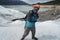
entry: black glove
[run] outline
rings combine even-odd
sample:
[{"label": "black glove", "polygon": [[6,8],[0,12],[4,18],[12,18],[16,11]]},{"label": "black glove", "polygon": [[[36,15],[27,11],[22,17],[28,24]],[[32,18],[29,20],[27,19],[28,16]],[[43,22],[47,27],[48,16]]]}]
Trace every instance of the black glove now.
[{"label": "black glove", "polygon": [[11,21],[15,21],[19,19],[14,19]]}]

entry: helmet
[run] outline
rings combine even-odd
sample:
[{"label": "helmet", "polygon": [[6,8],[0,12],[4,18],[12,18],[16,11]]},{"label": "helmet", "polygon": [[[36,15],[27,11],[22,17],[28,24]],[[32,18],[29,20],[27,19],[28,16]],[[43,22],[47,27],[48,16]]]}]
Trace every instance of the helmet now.
[{"label": "helmet", "polygon": [[34,4],[33,6],[34,8],[38,8],[39,10],[40,6],[39,4]]}]

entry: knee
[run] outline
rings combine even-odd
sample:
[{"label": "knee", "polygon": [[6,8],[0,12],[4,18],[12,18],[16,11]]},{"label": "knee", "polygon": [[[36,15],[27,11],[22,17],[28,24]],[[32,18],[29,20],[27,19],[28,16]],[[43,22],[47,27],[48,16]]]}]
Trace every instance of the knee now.
[{"label": "knee", "polygon": [[30,33],[28,32],[23,34],[25,35],[26,36]]}]

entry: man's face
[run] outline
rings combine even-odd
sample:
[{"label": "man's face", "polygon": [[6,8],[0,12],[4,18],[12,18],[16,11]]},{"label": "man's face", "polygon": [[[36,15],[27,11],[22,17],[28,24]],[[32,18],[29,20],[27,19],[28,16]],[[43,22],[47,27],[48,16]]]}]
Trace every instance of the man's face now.
[{"label": "man's face", "polygon": [[38,8],[34,8],[33,11],[35,13],[37,13],[39,9]]}]

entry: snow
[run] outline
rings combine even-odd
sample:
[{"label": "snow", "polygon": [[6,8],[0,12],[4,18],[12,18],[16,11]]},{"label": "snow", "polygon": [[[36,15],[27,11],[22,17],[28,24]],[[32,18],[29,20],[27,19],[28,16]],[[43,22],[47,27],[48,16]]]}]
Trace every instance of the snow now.
[{"label": "snow", "polygon": [[0,24],[2,24],[12,20],[13,19],[17,18],[21,18],[25,17],[25,14],[24,13],[14,9],[6,8],[0,5]]},{"label": "snow", "polygon": [[[54,22],[56,21],[47,21],[43,22],[37,22],[36,25],[36,37],[40,38],[38,39],[41,40],[60,40],[60,25],[58,25]],[[25,21],[21,21],[17,20],[17,21],[10,23],[11,24],[7,26],[9,27],[0,27],[0,40],[20,40],[24,32],[24,29]],[[26,38],[26,39],[30,39],[31,37],[31,32]]]},{"label": "snow", "polygon": [[[8,20],[6,20],[7,18],[5,19],[3,18],[3,16],[0,16],[0,19],[2,19],[0,20],[1,22],[0,22],[0,40],[20,40],[24,32],[25,21],[20,21],[20,20],[14,21],[14,22],[8,23],[6,21],[8,21]],[[38,40],[60,40],[60,19],[58,19],[53,21],[50,21],[50,20],[49,21],[45,21],[45,22],[36,22],[36,37],[38,38]],[[19,12],[15,10],[9,9],[7,8],[8,9],[7,12],[9,12],[8,14],[10,13],[12,15],[16,17],[17,14],[16,13],[20,13],[23,16],[25,15],[22,12]],[[26,37],[26,40],[31,40],[31,31],[30,34]],[[4,10],[2,11],[4,15],[4,10],[5,10],[5,13],[6,11],[4,7],[2,7],[2,10],[4,8]],[[11,11],[9,12],[9,10]],[[0,6],[1,9],[1,6]],[[0,11],[1,12],[1,11]],[[1,14],[1,13],[0,14]],[[16,15],[15,14],[16,14]],[[4,22],[4,23],[3,23]]]}]

